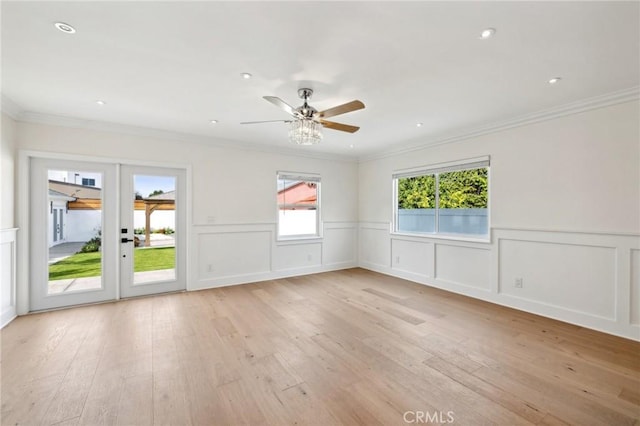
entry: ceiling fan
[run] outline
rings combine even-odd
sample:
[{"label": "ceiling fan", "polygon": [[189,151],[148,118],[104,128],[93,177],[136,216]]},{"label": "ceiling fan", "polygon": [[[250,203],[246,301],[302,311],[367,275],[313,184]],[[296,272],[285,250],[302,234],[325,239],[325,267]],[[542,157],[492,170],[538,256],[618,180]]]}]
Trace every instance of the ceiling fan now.
[{"label": "ceiling fan", "polygon": [[359,130],[359,127],[325,120],[325,118],[331,117],[365,108],[365,105],[361,101],[356,100],[331,108],[322,111],[318,111],[307,103],[313,94],[313,90],[308,88],[302,88],[298,90],[299,97],[304,100],[304,105],[294,108],[279,98],[272,96],[264,96],[263,98],[280,108],[292,116],[293,120],[276,120],[243,122],[239,124],[253,124],[273,122],[279,122],[292,123],[289,132],[289,137],[291,141],[297,144],[306,145],[317,144],[322,138],[321,128],[325,128],[353,133]]}]

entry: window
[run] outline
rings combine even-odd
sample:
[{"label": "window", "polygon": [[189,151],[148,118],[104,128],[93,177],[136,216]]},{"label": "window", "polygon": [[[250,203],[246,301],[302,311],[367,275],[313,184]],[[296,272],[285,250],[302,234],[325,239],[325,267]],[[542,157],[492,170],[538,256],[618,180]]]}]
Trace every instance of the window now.
[{"label": "window", "polygon": [[85,186],[95,186],[95,179],[93,178],[82,178],[82,185]]},{"label": "window", "polygon": [[316,175],[303,175],[288,173],[277,173],[278,236],[279,239],[312,237],[320,237],[319,227],[320,187],[320,177]]},{"label": "window", "polygon": [[393,174],[395,193],[394,231],[398,233],[421,234],[460,235],[478,237],[488,237],[489,231],[488,204],[489,158],[444,164],[404,173]]}]

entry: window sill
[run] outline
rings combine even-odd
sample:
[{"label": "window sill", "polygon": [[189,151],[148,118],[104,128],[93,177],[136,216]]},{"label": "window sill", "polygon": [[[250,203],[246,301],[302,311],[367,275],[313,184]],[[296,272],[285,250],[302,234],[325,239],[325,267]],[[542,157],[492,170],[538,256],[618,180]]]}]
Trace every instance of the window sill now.
[{"label": "window sill", "polygon": [[417,233],[390,232],[392,236],[404,237],[408,237],[422,239],[432,239],[453,241],[466,242],[487,244],[491,244],[491,240],[490,235],[469,235],[445,234]]},{"label": "window sill", "polygon": [[320,236],[314,235],[312,236],[308,236],[286,237],[280,237],[276,239],[276,245],[291,245],[300,244],[319,243],[323,241],[323,238]]}]

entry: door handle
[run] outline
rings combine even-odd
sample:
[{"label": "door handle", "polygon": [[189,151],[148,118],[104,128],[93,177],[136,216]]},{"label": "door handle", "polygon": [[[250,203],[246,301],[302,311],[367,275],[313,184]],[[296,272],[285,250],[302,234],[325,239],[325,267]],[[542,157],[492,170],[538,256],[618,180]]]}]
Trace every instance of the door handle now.
[{"label": "door handle", "polygon": [[126,237],[122,237],[124,238],[121,238],[121,243],[133,242],[135,240],[131,239],[127,239]]}]

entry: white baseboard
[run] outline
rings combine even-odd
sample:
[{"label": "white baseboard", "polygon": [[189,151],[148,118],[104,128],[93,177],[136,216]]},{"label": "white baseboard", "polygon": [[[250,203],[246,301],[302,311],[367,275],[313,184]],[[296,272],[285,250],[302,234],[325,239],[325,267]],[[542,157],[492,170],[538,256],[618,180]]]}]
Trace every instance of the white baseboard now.
[{"label": "white baseboard", "polygon": [[324,265],[289,269],[276,271],[268,271],[256,273],[227,276],[215,278],[198,280],[197,286],[192,286],[186,290],[192,291],[209,289],[229,286],[242,284],[246,284],[271,280],[311,274],[334,271],[358,267],[357,262],[343,262]]}]

